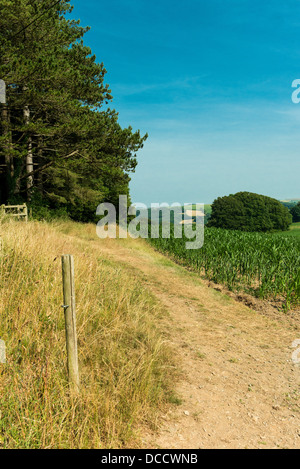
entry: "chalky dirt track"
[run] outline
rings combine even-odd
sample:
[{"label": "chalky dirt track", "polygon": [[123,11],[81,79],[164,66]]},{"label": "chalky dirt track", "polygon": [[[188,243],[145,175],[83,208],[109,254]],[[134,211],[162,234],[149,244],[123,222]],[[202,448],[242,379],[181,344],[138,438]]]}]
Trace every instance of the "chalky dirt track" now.
[{"label": "chalky dirt track", "polygon": [[141,431],[142,444],[145,449],[204,449],[283,448],[294,449],[300,447],[300,365],[295,364],[292,359],[294,341],[300,338],[300,313],[296,311],[293,316],[278,312],[257,312],[228,296],[210,287],[195,274],[190,273],[155,251],[142,240],[102,240],[99,246],[103,254],[127,266],[162,304],[166,314],[163,320],[163,328],[179,370],[179,377],[176,387],[177,405],[172,405],[169,411],[158,419],[158,432],[146,430]]}]

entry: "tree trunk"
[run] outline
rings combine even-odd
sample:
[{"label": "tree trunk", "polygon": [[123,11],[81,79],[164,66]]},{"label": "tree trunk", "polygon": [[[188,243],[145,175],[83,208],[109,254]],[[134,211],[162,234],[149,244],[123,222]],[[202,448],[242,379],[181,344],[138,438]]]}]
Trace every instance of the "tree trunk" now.
[{"label": "tree trunk", "polygon": [[5,169],[5,199],[8,199],[11,192],[12,187],[12,183],[14,175],[14,165],[12,151],[12,139],[10,125],[10,116],[9,109],[7,104],[3,104],[1,113],[2,121],[3,135],[5,138],[3,146],[4,159]]},{"label": "tree trunk", "polygon": [[[30,135],[29,134],[28,139],[26,158],[26,173],[28,174],[33,172],[33,162],[32,141],[32,136]],[[33,175],[31,175],[26,178],[27,196],[27,201],[30,202],[33,185]],[[26,125],[29,125],[30,121],[30,111],[29,106],[25,106],[24,109],[24,120]]]},{"label": "tree trunk", "polygon": [[[43,147],[42,149],[43,143],[43,139],[40,135],[38,138],[37,145],[37,157],[39,166],[41,166],[43,161]],[[41,172],[39,172],[36,177],[36,186],[39,192],[42,193],[43,189],[43,173]]]}]

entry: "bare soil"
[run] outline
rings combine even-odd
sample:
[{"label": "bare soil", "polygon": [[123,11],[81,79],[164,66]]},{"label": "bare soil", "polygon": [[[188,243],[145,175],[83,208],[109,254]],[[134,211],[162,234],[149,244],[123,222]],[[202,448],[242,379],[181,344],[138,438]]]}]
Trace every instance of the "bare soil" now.
[{"label": "bare soil", "polygon": [[300,339],[299,310],[285,315],[273,306],[250,297],[238,296],[224,292],[223,288],[202,280],[196,275],[175,264],[142,242],[106,240],[101,242],[103,253],[132,269],[146,288],[153,293],[164,307],[166,314],[163,320],[164,333],[173,352],[179,373],[174,402],[159,418],[156,431],[145,428],[141,431],[142,446],[146,448],[163,449],[198,449],[281,448],[294,449],[300,447],[300,366],[292,361],[293,341]]}]

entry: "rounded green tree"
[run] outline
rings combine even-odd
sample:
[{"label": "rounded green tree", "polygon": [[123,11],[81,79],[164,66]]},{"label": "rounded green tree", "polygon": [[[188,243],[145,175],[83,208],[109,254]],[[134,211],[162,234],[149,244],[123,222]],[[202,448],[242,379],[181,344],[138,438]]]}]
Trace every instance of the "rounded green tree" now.
[{"label": "rounded green tree", "polygon": [[300,202],[298,202],[298,204],[291,208],[290,210],[291,216],[292,214],[293,222],[295,223],[300,222]]},{"label": "rounded green tree", "polygon": [[292,221],[291,215],[288,209],[275,199],[265,196],[248,192],[240,192],[233,195],[217,198],[212,205],[212,214],[207,226],[251,232],[265,232],[279,230],[287,230]]}]

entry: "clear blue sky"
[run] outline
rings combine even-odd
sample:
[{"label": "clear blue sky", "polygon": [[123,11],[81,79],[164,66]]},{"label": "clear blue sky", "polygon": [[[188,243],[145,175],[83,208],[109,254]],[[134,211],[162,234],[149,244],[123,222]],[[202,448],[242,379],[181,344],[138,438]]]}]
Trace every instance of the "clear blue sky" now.
[{"label": "clear blue sky", "polygon": [[80,19],[83,26],[91,26],[91,30],[85,37],[85,42],[107,69],[106,81],[110,86],[114,98],[112,107],[119,111],[119,124],[150,133],[143,150],[138,153],[138,167],[132,176],[131,191],[133,202],[178,202],[183,203],[200,202],[211,203],[216,197],[245,190],[279,198],[300,198],[300,104],[291,103],[292,81],[300,77],[300,0],[113,0],[70,0],[74,7],[73,16]]}]

